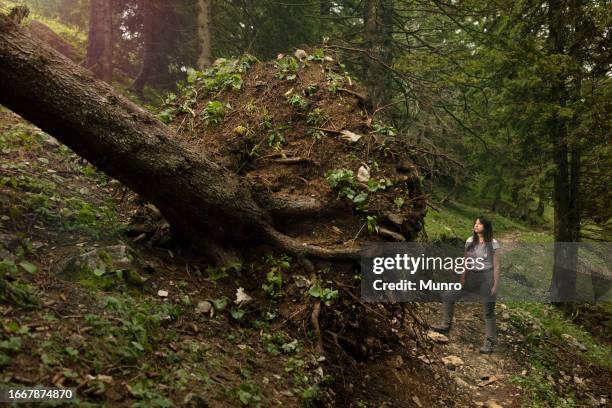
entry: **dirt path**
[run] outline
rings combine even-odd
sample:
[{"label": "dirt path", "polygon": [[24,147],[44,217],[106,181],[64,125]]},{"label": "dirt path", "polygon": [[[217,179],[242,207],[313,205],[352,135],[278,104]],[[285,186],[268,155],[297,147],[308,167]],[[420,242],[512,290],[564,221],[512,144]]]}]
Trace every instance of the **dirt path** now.
[{"label": "dirt path", "polygon": [[[482,305],[478,303],[459,302],[455,309],[455,320],[453,328],[448,337],[448,342],[437,342],[434,351],[441,359],[445,357],[459,357],[457,364],[452,364],[449,368],[451,376],[461,390],[472,396],[475,405],[491,407],[517,407],[522,405],[522,397],[520,389],[510,382],[513,377],[521,375],[524,369],[518,362],[514,352],[518,334],[512,331],[508,323],[510,315],[505,304],[498,302],[496,309],[498,332],[498,342],[492,355],[483,355],[478,350],[482,344],[484,336],[484,325]],[[513,231],[503,235],[499,239],[502,245],[502,253],[515,247],[521,232]],[[431,314],[427,316],[428,323],[433,324],[437,323],[440,313],[440,304],[432,305]]]}]

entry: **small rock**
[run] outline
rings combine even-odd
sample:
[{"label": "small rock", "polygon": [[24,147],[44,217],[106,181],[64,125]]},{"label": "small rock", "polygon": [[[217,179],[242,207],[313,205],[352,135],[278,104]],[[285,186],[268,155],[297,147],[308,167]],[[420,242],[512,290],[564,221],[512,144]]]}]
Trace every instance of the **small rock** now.
[{"label": "small rock", "polygon": [[502,318],[506,320],[510,318],[510,314],[506,312],[505,312],[503,313],[502,314]]},{"label": "small rock", "polygon": [[466,388],[472,388],[467,382],[458,376],[454,375],[456,376],[453,376],[453,379],[458,386]]},{"label": "small rock", "polygon": [[495,382],[499,379],[498,378],[496,375],[491,375],[493,376],[486,376],[488,377],[482,380],[484,381],[479,382],[478,385],[481,386],[486,386]]},{"label": "small rock", "polygon": [[460,366],[464,364],[463,360],[460,357],[452,355],[447,356],[441,358],[442,361],[446,367],[450,370],[454,370],[455,368]]},{"label": "small rock", "polygon": [[158,293],[157,293],[159,297],[168,297],[168,291],[164,290],[158,290]]},{"label": "small rock", "polygon": [[405,220],[405,218],[401,215],[393,213],[388,213],[387,215],[387,219],[396,225],[401,226],[402,226]]},{"label": "small rock", "polygon": [[45,133],[44,132],[42,141],[47,147],[54,148],[52,149],[58,148],[61,146],[59,142],[53,137]]},{"label": "small rock", "polygon": [[484,405],[487,408],[502,408],[504,407],[497,402],[497,401],[490,399],[485,402]]},{"label": "small rock", "polygon": [[297,49],[294,54],[294,55],[297,59],[301,61],[307,58],[308,56],[307,52],[305,50],[301,49]]},{"label": "small rock", "polygon": [[568,344],[578,349],[582,352],[583,352],[587,351],[587,347],[583,344],[578,341],[577,339],[570,335],[565,333],[560,336],[568,343]]},{"label": "small rock", "polygon": [[196,313],[205,314],[209,313],[212,308],[212,304],[210,302],[206,301],[199,301],[196,308]]},{"label": "small rock", "polygon": [[448,343],[449,341],[448,337],[445,335],[432,330],[429,330],[427,333],[428,338],[429,338],[433,341],[439,343]]},{"label": "small rock", "polygon": [[416,357],[424,363],[427,364],[431,364],[431,360],[429,358],[424,355],[419,355],[421,356]]}]

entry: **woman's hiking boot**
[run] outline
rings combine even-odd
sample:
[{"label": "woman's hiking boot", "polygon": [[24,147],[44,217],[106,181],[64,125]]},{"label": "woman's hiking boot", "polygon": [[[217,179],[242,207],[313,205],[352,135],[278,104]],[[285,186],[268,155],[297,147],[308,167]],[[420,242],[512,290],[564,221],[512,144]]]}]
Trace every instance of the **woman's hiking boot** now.
[{"label": "woman's hiking boot", "polygon": [[485,338],[483,345],[479,350],[480,353],[485,354],[490,354],[493,352],[493,348],[495,344],[495,343],[492,339],[488,338]]},{"label": "woman's hiking boot", "polygon": [[450,324],[445,324],[441,323],[443,324],[436,324],[431,326],[431,329],[436,332],[443,334],[447,334],[450,332],[451,326]]}]

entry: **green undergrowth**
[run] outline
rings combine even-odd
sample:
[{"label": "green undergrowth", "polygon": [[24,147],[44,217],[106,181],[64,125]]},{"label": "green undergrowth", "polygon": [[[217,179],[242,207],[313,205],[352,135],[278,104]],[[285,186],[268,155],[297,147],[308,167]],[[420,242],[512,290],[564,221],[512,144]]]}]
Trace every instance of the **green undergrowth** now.
[{"label": "green undergrowth", "polygon": [[[572,373],[576,366],[591,367],[600,367],[605,370],[612,370],[612,348],[609,343],[604,343],[593,337],[591,333],[573,322],[556,307],[548,304],[532,302],[507,302],[511,315],[511,325],[523,336],[522,351],[528,367],[527,374],[515,377],[510,380],[529,394],[527,406],[534,407],[566,407],[583,406],[581,401],[575,396],[574,383],[584,381],[584,378],[575,378]],[[601,311],[609,316],[612,311],[612,304],[603,305],[607,311]],[[582,346],[583,350],[578,349],[572,340],[568,340],[568,334]]]},{"label": "green undergrowth", "polygon": [[111,238],[121,235],[122,227],[118,219],[116,200],[105,195],[91,196],[94,189],[108,187],[110,180],[93,167],[78,160],[77,156],[64,146],[57,144],[47,135],[36,128],[24,122],[9,123],[2,127],[0,134],[0,155],[3,159],[0,165],[0,192],[0,207],[3,211],[0,217],[0,226],[7,224],[18,231],[23,228],[28,229],[47,226],[68,236],[78,233],[86,233],[94,239]]},{"label": "green undergrowth", "polygon": [[428,238],[433,241],[443,240],[456,238],[465,239],[471,235],[474,219],[478,216],[484,216],[491,220],[494,232],[494,236],[513,231],[529,232],[528,226],[516,221],[496,213],[455,201],[450,201],[438,211],[431,209],[428,210],[425,220],[425,228]]},{"label": "green undergrowth", "polygon": [[[87,33],[81,31],[78,27],[70,26],[53,19],[48,18],[36,13],[35,10],[30,9],[28,20],[36,20],[46,25],[67,42],[72,45],[79,54],[84,58],[87,44]],[[6,0],[0,0],[0,12],[8,13],[14,6],[22,5],[22,3]]]}]

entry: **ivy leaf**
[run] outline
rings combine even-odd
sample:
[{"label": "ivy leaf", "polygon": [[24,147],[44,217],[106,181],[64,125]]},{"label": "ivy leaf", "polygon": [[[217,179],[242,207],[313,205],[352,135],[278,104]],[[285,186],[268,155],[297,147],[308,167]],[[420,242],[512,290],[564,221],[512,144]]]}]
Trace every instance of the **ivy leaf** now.
[{"label": "ivy leaf", "polygon": [[224,309],[227,305],[228,301],[228,299],[224,297],[223,298],[215,299],[212,300],[212,302],[216,310],[220,311]]},{"label": "ivy leaf", "polygon": [[230,311],[231,316],[236,320],[240,320],[244,317],[245,313],[245,310],[241,309],[237,309],[235,308]]},{"label": "ivy leaf", "polygon": [[26,261],[22,261],[19,265],[30,274],[34,274],[36,273],[38,269],[35,265],[30,262]]}]

